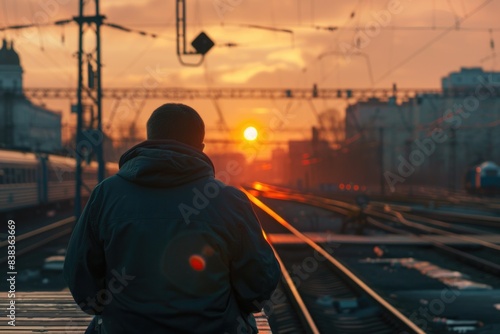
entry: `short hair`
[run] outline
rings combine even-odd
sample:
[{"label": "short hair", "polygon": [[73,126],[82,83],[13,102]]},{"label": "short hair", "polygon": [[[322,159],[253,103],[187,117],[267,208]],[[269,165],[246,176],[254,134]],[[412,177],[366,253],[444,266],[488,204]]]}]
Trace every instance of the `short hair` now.
[{"label": "short hair", "polygon": [[147,123],[147,138],[153,140],[158,140],[169,139],[178,141],[198,148],[203,145],[205,133],[205,125],[200,115],[192,108],[186,105],[174,103],[167,103],[157,108],[151,115]]}]

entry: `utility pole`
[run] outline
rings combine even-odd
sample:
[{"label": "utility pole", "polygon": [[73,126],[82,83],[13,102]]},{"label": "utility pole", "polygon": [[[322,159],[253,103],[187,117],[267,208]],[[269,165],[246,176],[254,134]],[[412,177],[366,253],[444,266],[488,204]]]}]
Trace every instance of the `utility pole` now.
[{"label": "utility pole", "polygon": [[[103,146],[104,136],[102,130],[102,110],[101,47],[100,28],[105,18],[99,11],[99,0],[93,0],[95,7],[95,15],[85,16],[85,4],[89,1],[79,0],[79,16],[72,18],[79,25],[78,56],[78,77],[77,100],[76,110],[77,116],[76,145],[76,170],[75,209],[75,216],[79,217],[81,213],[81,189],[83,184],[82,179],[82,159],[84,154],[87,159],[94,152],[98,163],[98,173],[97,178],[99,183],[103,180],[105,175],[105,165],[103,157]],[[95,50],[89,53],[84,54],[84,35],[86,27],[94,27],[95,35]],[[87,68],[87,86],[84,85],[84,79],[83,75],[84,67],[84,56],[86,56]],[[89,104],[83,105],[84,94],[88,96]],[[88,124],[83,124],[86,118],[84,114],[90,112]],[[97,110],[97,114],[93,113]]]}]

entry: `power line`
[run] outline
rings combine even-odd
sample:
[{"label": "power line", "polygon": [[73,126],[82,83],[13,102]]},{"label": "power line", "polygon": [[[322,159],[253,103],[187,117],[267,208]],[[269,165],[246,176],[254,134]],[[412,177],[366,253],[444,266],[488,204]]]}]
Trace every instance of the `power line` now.
[{"label": "power line", "polygon": [[[381,30],[400,31],[440,31],[454,29],[458,32],[483,32],[496,31],[500,31],[500,28],[468,27],[447,26],[393,26],[395,25],[382,27],[380,27]],[[358,31],[361,29],[359,27],[341,26],[329,26],[316,25],[308,28],[313,28],[317,30],[322,30],[332,32],[343,30]],[[463,22],[463,18],[462,18],[460,22]]]},{"label": "power line", "polygon": [[[338,32],[342,30],[355,31],[362,29],[358,26],[353,26],[345,24],[343,25],[323,25],[319,24],[303,25],[297,25],[294,23],[290,23],[282,22],[281,26],[293,26],[294,30],[320,30],[330,32]],[[381,26],[380,29],[384,30],[407,31],[433,31],[446,30],[450,28],[449,26],[437,26],[430,24],[432,25],[405,26],[403,25],[393,25]],[[163,23],[145,22],[128,22],[125,24],[139,28],[168,27],[175,27],[175,23],[171,23],[167,24]],[[483,27],[459,27],[456,31],[467,32],[486,32],[490,30],[496,31],[500,31],[500,27],[491,28]],[[246,27],[251,23],[224,23],[223,26]],[[207,26],[209,25],[220,26],[220,22],[206,23],[205,21],[204,25]],[[273,27],[273,29],[293,30],[292,29]]]},{"label": "power line", "polygon": [[[20,49],[23,56],[28,58],[32,61],[37,64],[42,68],[48,69],[47,68],[47,66],[46,66],[41,62],[39,57],[35,57],[31,55],[33,54],[29,52],[22,52],[23,47],[18,45],[19,46],[16,47]],[[59,71],[54,70],[50,70],[51,73],[55,75],[60,76],[60,78],[64,78],[64,82],[65,81],[69,78],[63,76]],[[61,66],[51,58],[45,53],[44,53],[47,58],[53,64],[57,66]],[[67,74],[68,76],[71,74]]]},{"label": "power line", "polygon": [[[264,26],[255,24],[243,23],[225,23],[224,26],[230,26],[248,28],[255,28],[282,32],[293,33],[297,30],[318,30],[327,32],[356,31],[362,29],[358,26],[340,25],[321,25],[315,24],[308,26],[300,26],[292,25],[294,29]],[[500,27],[489,28],[485,27],[475,27],[439,26],[432,25],[414,26],[403,26],[389,25],[384,27],[380,27],[381,30],[399,31],[447,31],[451,28],[459,32],[479,32],[500,31]],[[56,25],[64,25],[74,22],[71,20],[62,20],[49,23],[39,24],[27,24],[11,25],[0,27],[0,31],[15,30],[30,28],[50,27]],[[175,40],[175,38],[158,33],[152,32],[148,32],[137,29],[124,27],[120,25],[109,23],[105,23],[105,25],[127,32],[137,33],[141,35],[170,40]],[[132,25],[139,28],[166,27],[175,26],[175,24],[149,23],[127,23],[127,25]],[[285,23],[282,26],[290,26]],[[465,17],[460,20],[462,23]],[[220,25],[214,22],[213,25]]]},{"label": "power line", "polygon": [[[456,25],[450,26],[445,30],[441,33],[426,43],[394,67],[390,69],[379,78],[375,83],[376,84],[391,74],[397,69],[404,65],[410,61],[429,47],[447,35],[447,34],[456,29]],[[461,24],[469,18],[476,14],[478,12],[490,3],[493,0],[486,0],[481,4],[462,18],[457,21],[457,25]]]},{"label": "power line", "polygon": [[[18,24],[14,25],[9,25],[2,27],[0,27],[0,31],[14,30],[18,30],[30,28],[34,28],[38,29],[42,27],[61,26],[73,23],[75,22],[74,19],[66,19],[60,20],[39,24],[41,23]],[[113,23],[103,22],[103,25],[125,32],[138,34],[142,36],[146,36],[154,38],[161,37],[159,34],[137,29],[131,28],[118,24]]]}]

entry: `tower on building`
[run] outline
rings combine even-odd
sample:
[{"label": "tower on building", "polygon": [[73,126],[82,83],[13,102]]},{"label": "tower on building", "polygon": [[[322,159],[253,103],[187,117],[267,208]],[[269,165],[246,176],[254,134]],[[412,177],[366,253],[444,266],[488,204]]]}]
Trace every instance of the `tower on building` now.
[{"label": "tower on building", "polygon": [[20,59],[18,54],[14,48],[14,42],[10,40],[10,44],[5,38],[2,42],[2,47],[0,50],[0,90],[6,90],[12,92],[17,92],[22,93],[22,89],[23,85],[22,80],[23,70],[20,63]]}]

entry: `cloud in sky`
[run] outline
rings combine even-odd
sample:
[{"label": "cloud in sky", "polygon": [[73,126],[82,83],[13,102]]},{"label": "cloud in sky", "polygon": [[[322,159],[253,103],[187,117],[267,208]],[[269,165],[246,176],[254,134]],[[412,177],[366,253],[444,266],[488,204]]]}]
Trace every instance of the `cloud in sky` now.
[{"label": "cloud in sky", "polygon": [[[245,84],[245,79],[251,79],[252,75],[241,75],[242,72],[257,74],[259,70],[268,74],[270,65],[282,69],[284,64],[292,77],[305,68],[311,73],[315,71],[322,74],[310,81],[323,81],[327,85],[354,85],[367,86],[367,73],[358,73],[363,64],[351,58],[349,62],[342,56],[330,57],[329,62],[319,62],[316,57],[325,52],[342,52],[342,45],[359,46],[359,37],[369,32],[365,26],[373,21],[395,1],[400,3],[401,13],[389,15],[388,26],[405,26],[438,27],[454,25],[455,20],[462,18],[479,4],[476,0],[463,1],[452,6],[440,4],[433,10],[431,1],[392,0],[388,1],[338,1],[334,3],[324,0],[304,2],[299,0],[259,1],[198,0],[188,2],[188,41],[201,31],[206,31],[218,45],[206,56],[210,59],[211,70],[228,72],[227,68],[233,66],[236,74],[234,78],[226,74],[219,76],[216,84]],[[486,31],[481,32],[467,31],[468,27],[489,29],[495,27],[495,9],[500,9],[500,4],[493,2],[470,18],[458,29],[430,46],[423,52],[405,65],[395,68],[405,59],[442,31],[438,30],[407,31],[386,29],[362,42],[359,50],[369,56],[375,77],[393,69],[393,74],[379,84],[388,85],[397,80],[403,85],[410,86],[417,80],[428,86],[437,81],[424,70],[429,64],[425,59],[430,57],[436,66],[441,66],[443,75],[463,64],[481,65],[478,61],[490,52],[489,47],[490,34]],[[158,40],[114,30],[108,27],[103,28],[103,55],[106,65],[104,81],[128,70],[130,77],[140,76],[147,65],[157,64],[175,71],[191,73],[180,77],[194,80],[186,84],[200,82],[201,71],[197,77],[180,65],[175,57],[175,12],[174,3],[162,0],[130,1],[102,0],[102,12],[107,15],[109,22],[122,24],[133,28],[147,30],[162,35]],[[23,49],[23,58],[27,73],[27,82],[37,82],[41,81],[28,75],[30,68],[43,67],[29,57],[39,52],[38,61],[49,63],[50,56],[64,65],[63,72],[68,72],[66,64],[70,62],[76,47],[76,27],[63,28],[41,27],[28,32],[7,32],[11,37],[22,40],[24,35],[29,37],[18,46]],[[7,11],[3,16],[2,25],[23,23],[26,18],[38,17],[35,13],[44,12],[43,3],[61,3],[49,11],[50,21],[66,18],[76,14],[76,1],[56,0],[41,2],[37,0],[28,0],[17,5],[7,2]],[[353,74],[341,74],[345,81],[324,77],[325,72],[322,67],[330,65]],[[260,30],[241,26],[251,24],[293,30],[293,36],[286,33]],[[230,9],[221,17],[214,7],[214,3],[225,3]],[[336,32],[317,30],[312,26],[341,26]],[[238,43],[236,48],[224,48],[223,43]],[[406,75],[412,68],[417,69],[408,80]],[[272,81],[268,85],[278,84]]]},{"label": "cloud in sky", "polygon": [[[395,82],[401,87],[439,87],[440,78],[464,66],[482,66],[489,70],[494,69],[494,60],[480,62],[484,57],[492,54],[490,39],[498,42],[499,31],[487,29],[500,29],[496,15],[500,10],[500,2],[492,1],[460,25],[455,23],[470,14],[485,1],[469,0],[447,2],[399,0],[350,1],[312,0],[308,1],[296,0],[187,0],[188,41],[192,39],[201,31],[205,31],[218,45],[207,54],[207,66],[197,68],[187,68],[180,65],[175,54],[175,2],[163,0],[134,1],[130,0],[101,0],[102,13],[106,15],[109,22],[158,33],[161,37],[154,39],[103,27],[104,84],[108,86],[140,87],[150,68],[159,68],[166,73],[158,85],[182,87],[233,86],[287,87],[291,86],[312,87],[313,82],[323,87],[367,87],[371,85],[370,70],[378,87],[389,87]],[[76,86],[76,64],[77,30],[75,25],[63,27],[41,27],[23,31],[8,31],[5,36],[15,39],[25,71],[25,86]],[[77,0],[27,0],[23,1],[6,1],[0,17],[0,26],[17,24],[50,22],[74,16],[77,12]],[[243,109],[240,101],[225,101],[223,106],[242,114],[227,116],[232,121],[245,117],[245,111],[261,107],[262,101],[246,101]],[[377,33],[368,27],[395,2],[399,2],[401,10],[399,14],[391,14],[386,28]],[[333,54],[320,60],[318,56],[325,53],[340,53],[345,44],[360,47],[358,51],[366,55],[349,57]],[[216,122],[216,113],[210,101],[195,102],[208,110],[208,123]],[[292,30],[294,34],[250,28],[249,24]],[[65,110],[65,117],[70,120],[67,103],[47,101],[49,105],[60,103],[56,108]],[[444,32],[439,27],[455,27],[435,43],[430,42]],[[229,4],[222,16],[213,4]],[[316,27],[339,26],[335,31],[316,29]],[[373,35],[365,41],[358,39],[361,33]],[[405,31],[402,27],[420,27],[428,29]],[[146,105],[148,111],[161,101],[152,101]],[[231,49],[222,46],[227,42],[239,44]],[[87,45],[92,46],[91,32],[87,32]],[[47,2],[58,5],[47,7]]]}]

